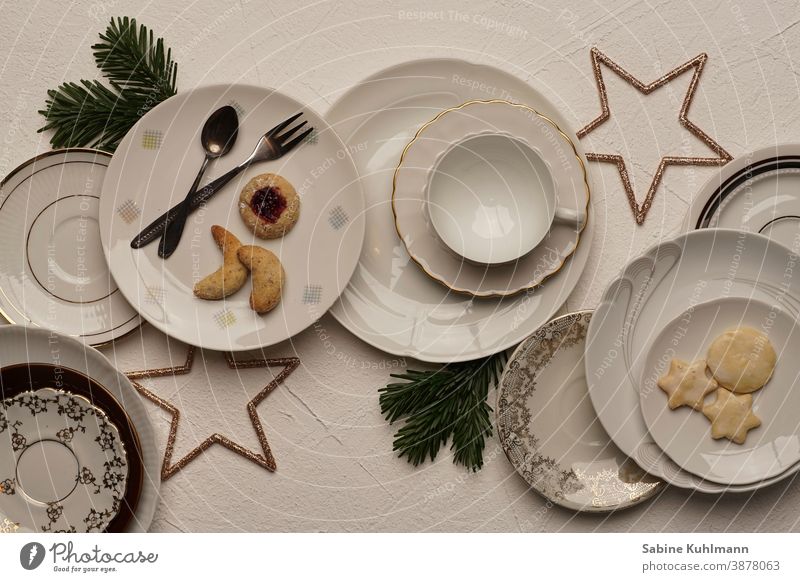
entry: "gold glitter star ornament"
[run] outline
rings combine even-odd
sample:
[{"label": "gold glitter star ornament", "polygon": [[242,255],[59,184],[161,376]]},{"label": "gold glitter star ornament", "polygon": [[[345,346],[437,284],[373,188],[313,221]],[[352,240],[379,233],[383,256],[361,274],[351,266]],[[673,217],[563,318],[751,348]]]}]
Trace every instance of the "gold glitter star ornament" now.
[{"label": "gold glitter star ornament", "polygon": [[276,463],[267,440],[265,432],[257,411],[258,405],[300,365],[300,359],[295,357],[283,358],[267,358],[238,361],[230,354],[224,354],[229,368],[234,369],[272,367],[280,367],[284,368],[246,405],[246,410],[261,447],[260,453],[250,450],[219,433],[214,433],[210,435],[183,457],[173,464],[172,459],[180,421],[180,411],[174,404],[160,397],[136,381],[142,379],[187,374],[191,371],[194,358],[194,348],[189,347],[184,364],[173,367],[135,371],[126,373],[140,394],[170,414],[171,420],[162,466],[161,477],[162,481],[169,479],[213,445],[218,444],[271,472],[276,470]]},{"label": "gold glitter star ornament", "polygon": [[722,166],[733,158],[714,140],[688,119],[688,112],[698,84],[700,76],[708,57],[704,52],[648,84],[644,84],[596,48],[591,48],[591,57],[593,70],[600,98],[601,114],[595,119],[577,132],[577,137],[581,139],[608,120],[611,114],[602,68],[602,64],[646,96],[689,70],[693,70],[692,78],[678,116],[679,123],[709,147],[717,155],[713,157],[691,157],[670,155],[662,157],[641,207],[637,202],[630,180],[624,158],[620,154],[600,153],[585,153],[588,160],[611,163],[616,165],[637,224],[642,225],[652,204],[667,165]]}]

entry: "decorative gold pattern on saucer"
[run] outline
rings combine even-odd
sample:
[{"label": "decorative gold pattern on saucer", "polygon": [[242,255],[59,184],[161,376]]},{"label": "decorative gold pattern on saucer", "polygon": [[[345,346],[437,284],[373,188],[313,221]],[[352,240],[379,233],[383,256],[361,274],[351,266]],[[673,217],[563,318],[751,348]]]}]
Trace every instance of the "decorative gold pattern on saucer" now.
[{"label": "decorative gold pattern on saucer", "polygon": [[[542,372],[560,352],[567,350],[582,350],[592,312],[581,311],[556,318],[543,326],[521,344],[509,360],[498,387],[497,416],[498,435],[504,451],[515,468],[531,487],[553,503],[575,510],[590,512],[609,511],[629,507],[651,497],[661,489],[663,484],[647,474],[630,460],[614,463],[617,456],[603,447],[596,447],[602,451],[582,465],[578,462],[565,466],[544,449],[559,449],[551,442],[549,447],[542,447],[551,439],[565,436],[536,433],[535,416],[542,411],[532,410],[528,399],[538,390]],[[544,386],[552,403],[558,398],[563,399],[568,386],[564,383],[558,386]],[[574,450],[576,443],[565,443],[570,452]],[[588,398],[588,392],[580,397]],[[571,401],[565,401],[568,408]]]},{"label": "decorative gold pattern on saucer", "polygon": [[392,208],[394,224],[397,234],[404,246],[410,257],[429,277],[445,286],[454,292],[470,296],[477,296],[474,292],[467,289],[455,287],[425,267],[420,260],[411,253],[399,228],[395,203],[398,173],[409,150],[416,140],[420,138],[427,128],[449,113],[476,104],[497,104],[515,107],[541,119],[552,126],[555,130],[569,145],[580,166],[586,191],[585,219],[578,229],[577,238],[574,247],[570,253],[566,254],[558,267],[531,286],[516,289],[512,292],[506,292],[479,294],[483,298],[495,298],[518,294],[539,287],[552,277],[558,273],[580,244],[581,234],[587,225],[589,218],[591,192],[585,165],[573,141],[560,127],[554,120],[542,113],[526,105],[498,99],[488,100],[470,100],[459,105],[441,111],[432,119],[421,126],[414,136],[404,148],[393,175],[392,186]]}]

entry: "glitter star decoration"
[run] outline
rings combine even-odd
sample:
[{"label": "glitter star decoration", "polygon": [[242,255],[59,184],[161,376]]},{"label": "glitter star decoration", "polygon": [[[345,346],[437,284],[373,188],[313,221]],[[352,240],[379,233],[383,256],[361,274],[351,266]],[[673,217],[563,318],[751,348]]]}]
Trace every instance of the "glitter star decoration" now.
[{"label": "glitter star decoration", "polygon": [[586,153],[587,159],[616,165],[637,224],[643,224],[666,168],[668,165],[692,166],[722,166],[732,159],[731,155],[714,140],[688,119],[688,112],[702,72],[708,57],[704,52],[648,84],[644,84],[629,73],[596,48],[591,48],[591,57],[593,70],[600,98],[601,112],[599,116],[577,132],[578,138],[583,138],[609,119],[611,115],[606,88],[601,65],[604,65],[643,94],[647,95],[690,70],[694,71],[686,94],[679,112],[679,123],[704,143],[715,153],[716,157],[663,156],[661,159],[642,205],[638,204],[627,170],[624,158],[620,154],[597,153]]},{"label": "glitter star decoration", "polygon": [[192,370],[195,349],[189,346],[185,362],[180,366],[135,371],[126,373],[140,394],[170,414],[171,420],[161,471],[162,482],[169,479],[214,444],[218,444],[270,471],[275,471],[276,463],[267,440],[264,429],[257,412],[258,405],[300,365],[300,359],[295,357],[263,359],[254,359],[238,361],[229,353],[225,353],[225,358],[229,368],[234,369],[269,367],[284,367],[260,392],[246,404],[246,410],[261,447],[262,453],[257,453],[233,441],[222,434],[214,433],[210,435],[188,453],[173,464],[172,459],[180,421],[180,411],[174,404],[160,397],[140,384],[138,380],[152,378],[187,374]]}]

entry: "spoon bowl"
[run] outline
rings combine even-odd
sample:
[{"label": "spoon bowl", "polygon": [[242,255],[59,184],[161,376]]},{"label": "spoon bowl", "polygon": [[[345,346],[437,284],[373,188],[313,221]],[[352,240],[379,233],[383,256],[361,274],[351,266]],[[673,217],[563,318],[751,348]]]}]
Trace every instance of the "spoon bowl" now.
[{"label": "spoon bowl", "polygon": [[238,116],[235,109],[231,106],[226,105],[214,111],[204,124],[201,134],[201,142],[206,154],[207,158],[215,159],[227,154],[236,142],[239,127]]},{"label": "spoon bowl", "polygon": [[188,214],[191,198],[197,190],[208,163],[212,160],[223,156],[229,152],[235,143],[238,136],[238,116],[234,107],[226,105],[216,110],[209,116],[204,125],[201,134],[201,142],[205,152],[205,157],[192,186],[184,199],[179,205],[174,219],[167,224],[160,242],[158,252],[159,256],[165,259],[172,255],[179,244]]}]

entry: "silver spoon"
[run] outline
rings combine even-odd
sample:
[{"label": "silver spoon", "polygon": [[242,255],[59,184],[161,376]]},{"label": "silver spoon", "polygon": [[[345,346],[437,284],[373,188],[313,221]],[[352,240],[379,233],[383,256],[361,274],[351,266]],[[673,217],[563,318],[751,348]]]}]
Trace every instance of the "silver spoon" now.
[{"label": "silver spoon", "polygon": [[202,145],[206,153],[202,164],[189,192],[185,198],[179,205],[173,219],[169,221],[159,244],[158,254],[162,258],[168,258],[178,246],[188,215],[190,199],[197,189],[208,164],[211,160],[226,155],[233,146],[238,136],[238,116],[235,109],[230,106],[224,106],[213,112],[206,121],[202,130],[201,137]]}]

